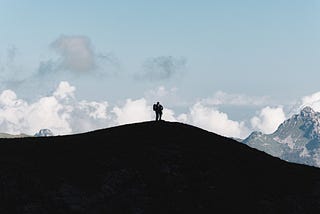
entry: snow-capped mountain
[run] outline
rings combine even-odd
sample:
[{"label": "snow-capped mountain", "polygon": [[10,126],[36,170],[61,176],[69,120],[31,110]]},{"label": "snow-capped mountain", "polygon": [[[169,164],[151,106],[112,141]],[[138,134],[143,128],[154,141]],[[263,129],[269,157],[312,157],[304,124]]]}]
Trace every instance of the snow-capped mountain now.
[{"label": "snow-capped mountain", "polygon": [[315,111],[309,107],[304,107],[299,114],[295,114],[289,119],[283,122],[273,134],[264,134],[260,132],[254,132],[242,142],[252,147],[263,151],[267,153],[288,161],[320,167],[320,113]]},{"label": "snow-capped mountain", "polygon": [[41,130],[33,136],[38,137],[43,137],[54,136],[51,130],[47,129],[41,129]]}]

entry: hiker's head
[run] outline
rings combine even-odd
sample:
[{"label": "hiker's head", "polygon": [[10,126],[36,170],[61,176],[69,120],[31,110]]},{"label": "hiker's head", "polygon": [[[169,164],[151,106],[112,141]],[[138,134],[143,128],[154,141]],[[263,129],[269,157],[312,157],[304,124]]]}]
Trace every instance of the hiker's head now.
[{"label": "hiker's head", "polygon": [[157,105],[159,105],[159,102],[157,102]]}]

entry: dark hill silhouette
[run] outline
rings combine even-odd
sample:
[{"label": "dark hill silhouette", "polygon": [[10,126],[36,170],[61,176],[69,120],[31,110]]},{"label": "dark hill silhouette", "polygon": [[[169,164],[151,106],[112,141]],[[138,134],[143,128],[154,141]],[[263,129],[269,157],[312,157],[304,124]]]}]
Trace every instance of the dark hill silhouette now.
[{"label": "dark hill silhouette", "polygon": [[164,122],[146,122],[116,127],[77,135],[50,137],[13,139],[1,139],[0,148],[0,213],[69,213],[208,213],[249,213],[315,213],[320,210],[320,169],[311,167],[285,162],[230,139],[185,124]]}]

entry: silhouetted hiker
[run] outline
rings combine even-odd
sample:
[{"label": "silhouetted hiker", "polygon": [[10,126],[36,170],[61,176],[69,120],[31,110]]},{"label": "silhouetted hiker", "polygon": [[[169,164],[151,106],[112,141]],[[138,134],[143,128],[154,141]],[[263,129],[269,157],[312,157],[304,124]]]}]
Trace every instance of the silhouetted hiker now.
[{"label": "silhouetted hiker", "polygon": [[161,120],[163,107],[158,101],[157,103],[153,105],[153,110],[155,111],[156,117],[156,121]]},{"label": "silhouetted hiker", "polygon": [[159,118],[157,119],[161,120],[162,116],[162,113],[163,107],[159,102],[156,104],[160,104],[158,106],[158,114]]}]

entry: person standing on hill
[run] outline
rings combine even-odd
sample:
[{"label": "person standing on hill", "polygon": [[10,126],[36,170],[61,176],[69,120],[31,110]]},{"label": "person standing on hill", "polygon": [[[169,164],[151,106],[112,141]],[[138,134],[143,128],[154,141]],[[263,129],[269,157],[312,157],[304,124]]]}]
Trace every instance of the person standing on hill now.
[{"label": "person standing on hill", "polygon": [[156,121],[160,121],[161,120],[163,107],[158,101],[157,103],[153,105],[153,111],[155,111],[156,117]]}]

